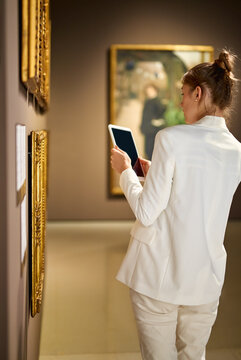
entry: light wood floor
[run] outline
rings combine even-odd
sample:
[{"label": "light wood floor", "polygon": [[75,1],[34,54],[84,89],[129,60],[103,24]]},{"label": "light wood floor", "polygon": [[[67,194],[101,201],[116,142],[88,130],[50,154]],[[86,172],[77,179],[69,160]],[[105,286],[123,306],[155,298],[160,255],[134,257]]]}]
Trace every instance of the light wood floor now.
[{"label": "light wood floor", "polygon": [[[129,300],[128,289],[116,280],[115,276],[128,246],[129,234],[132,222],[96,222],[48,222],[47,227],[46,252],[46,267],[40,352],[40,360],[140,360],[139,347],[134,320]],[[228,360],[241,359],[241,313],[240,309],[241,299],[241,222],[228,222],[225,243],[228,254],[228,260],[225,284],[220,303],[218,316],[208,345],[207,360]]]},{"label": "light wood floor", "polygon": [[[120,354],[96,354],[61,356],[42,356],[41,355],[40,360],[141,360],[141,357],[139,353],[124,353]],[[207,360],[240,360],[241,358],[241,350],[239,349],[221,349],[217,350],[209,350],[207,356]]]}]

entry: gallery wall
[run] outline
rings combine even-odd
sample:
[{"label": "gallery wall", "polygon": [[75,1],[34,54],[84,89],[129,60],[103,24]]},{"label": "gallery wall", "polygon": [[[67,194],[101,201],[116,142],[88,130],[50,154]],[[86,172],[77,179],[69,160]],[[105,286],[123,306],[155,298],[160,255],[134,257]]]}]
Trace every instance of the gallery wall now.
[{"label": "gallery wall", "polygon": [[[64,0],[53,0],[51,9],[52,33],[51,108],[49,114],[48,126],[50,131],[49,188],[48,220],[117,219],[133,219],[133,215],[125,199],[109,199],[107,190],[109,157],[108,152],[108,144],[109,136],[107,131],[108,117],[108,50],[112,44],[166,44],[213,45],[216,56],[223,47],[228,47],[241,57],[239,1],[232,2],[232,8],[228,9],[218,1],[174,1],[170,2],[157,0],[107,1],[94,2],[74,0],[70,0],[67,7]],[[233,115],[229,130],[241,141],[241,103],[239,102]],[[241,189],[235,195],[231,215],[233,219],[241,218]],[[241,73],[241,64],[239,60],[237,67],[239,78]]]},{"label": "gallery wall", "polygon": [[[0,50],[0,110],[1,120],[0,143],[1,178],[0,183],[0,233],[1,237],[0,246],[1,259],[0,266],[0,358],[6,360],[37,360],[39,351],[41,314],[37,314],[33,319],[30,315],[29,270],[29,248],[27,247],[25,263],[21,266],[20,253],[20,205],[17,205],[16,196],[16,124],[26,125],[27,136],[33,130],[46,129],[46,116],[36,112],[32,103],[27,103],[26,91],[20,83],[19,71],[20,67],[19,55],[20,25],[19,19],[20,11],[19,6],[20,2],[13,0],[0,1],[0,37],[1,41]],[[28,197],[28,190],[26,196]]]},{"label": "gallery wall", "polygon": [[7,358],[7,350],[5,345],[6,341],[7,323],[6,308],[7,310],[7,300],[6,296],[2,296],[6,288],[6,241],[4,241],[6,238],[6,191],[5,193],[6,185],[6,179],[4,175],[6,172],[6,168],[5,149],[6,145],[5,140],[5,76],[4,71],[5,63],[3,55],[4,44],[5,40],[4,35],[4,22],[2,14],[3,14],[4,10],[3,2],[0,2],[0,122],[1,126],[0,137],[0,252],[1,256],[0,267],[0,333],[0,353],[2,354],[3,358]]}]

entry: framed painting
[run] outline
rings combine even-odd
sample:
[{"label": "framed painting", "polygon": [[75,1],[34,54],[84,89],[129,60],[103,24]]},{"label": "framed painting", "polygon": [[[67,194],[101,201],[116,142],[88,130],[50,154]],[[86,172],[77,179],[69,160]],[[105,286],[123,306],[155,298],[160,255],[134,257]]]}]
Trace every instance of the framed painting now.
[{"label": "framed painting", "polygon": [[[109,122],[115,125],[127,127],[132,130],[139,155],[147,159],[151,159],[153,148],[155,135],[161,129],[165,127],[184,123],[184,117],[181,107],[180,109],[181,81],[182,77],[187,70],[201,62],[208,62],[213,61],[214,53],[213,46],[179,45],[123,45],[112,45],[110,49],[110,117]],[[110,196],[124,196],[119,186],[119,176],[110,168],[109,174]]]},{"label": "framed painting", "polygon": [[47,182],[47,131],[43,130],[39,131],[33,131],[29,137],[29,192],[30,196],[29,200],[30,228],[29,232],[31,245],[31,314],[33,318],[38,312],[39,314],[41,307],[43,290],[45,267],[45,248],[46,226],[46,216]]},{"label": "framed painting", "polygon": [[22,27],[21,60],[21,80],[27,89],[36,99],[40,107],[44,111],[48,109],[50,100],[50,56],[51,34],[51,25],[49,13],[49,0],[22,0]]}]

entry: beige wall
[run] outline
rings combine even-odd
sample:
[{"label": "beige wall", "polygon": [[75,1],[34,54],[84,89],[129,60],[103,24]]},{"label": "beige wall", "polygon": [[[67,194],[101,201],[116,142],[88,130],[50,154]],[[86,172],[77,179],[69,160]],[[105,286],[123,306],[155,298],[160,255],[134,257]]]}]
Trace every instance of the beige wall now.
[{"label": "beige wall", "polygon": [[6,183],[5,174],[6,170],[5,151],[6,144],[5,143],[5,78],[4,74],[5,60],[3,56],[4,42],[4,23],[2,14],[4,13],[4,9],[3,2],[0,2],[0,123],[1,127],[0,136],[0,252],[1,256],[0,265],[0,331],[0,352],[3,358],[7,358],[6,340],[7,324],[7,318],[6,314],[7,310],[7,299],[4,295],[6,288],[6,220]]},{"label": "beige wall", "polygon": [[[50,166],[48,215],[51,220],[58,219],[132,219],[133,215],[124,199],[109,199],[107,195],[108,137],[107,129],[108,117],[108,50],[111,44],[119,43],[140,44],[187,44],[214,45],[216,54],[224,45],[241,54],[241,48],[239,35],[240,27],[239,11],[232,6],[232,13],[227,14],[227,8],[216,1],[188,2],[177,1],[172,2],[152,0],[146,1],[135,0],[129,1],[103,1],[97,2],[73,0],[67,3],[62,0],[52,0],[52,94],[48,125],[50,130]],[[241,140],[241,128],[240,124],[241,110],[240,103],[233,118],[234,124],[231,131]],[[241,217],[240,201],[241,201],[240,191],[235,197],[233,217]]]},{"label": "beige wall", "polygon": [[0,284],[1,312],[1,332],[0,337],[1,341],[0,358],[6,360],[38,360],[39,339],[41,316],[37,314],[36,318],[31,318],[29,304],[29,262],[28,255],[22,274],[20,260],[20,207],[16,203],[16,155],[15,132],[16,124],[26,125],[27,135],[33,130],[46,128],[46,117],[35,112],[32,104],[27,105],[26,93],[19,81],[19,14],[18,1],[12,0],[1,1],[0,18],[2,43],[1,44],[1,58],[0,67],[1,81],[0,85],[1,95],[0,107],[1,119],[1,184],[1,200],[0,204],[1,232],[1,280]]}]

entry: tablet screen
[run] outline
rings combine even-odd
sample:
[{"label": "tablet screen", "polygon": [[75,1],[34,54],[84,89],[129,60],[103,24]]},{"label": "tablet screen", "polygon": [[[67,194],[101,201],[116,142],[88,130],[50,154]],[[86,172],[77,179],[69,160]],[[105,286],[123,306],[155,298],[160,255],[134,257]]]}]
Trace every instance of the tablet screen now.
[{"label": "tablet screen", "polygon": [[133,168],[137,175],[137,176],[144,177],[144,175],[138,158],[138,154],[135,146],[131,131],[124,130],[117,128],[113,128],[112,126],[112,130],[116,145],[128,154],[131,160],[132,169]]}]

